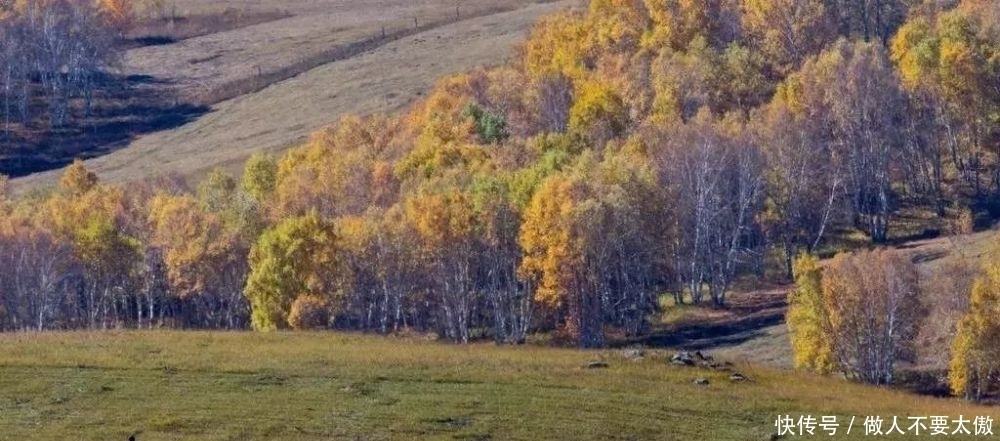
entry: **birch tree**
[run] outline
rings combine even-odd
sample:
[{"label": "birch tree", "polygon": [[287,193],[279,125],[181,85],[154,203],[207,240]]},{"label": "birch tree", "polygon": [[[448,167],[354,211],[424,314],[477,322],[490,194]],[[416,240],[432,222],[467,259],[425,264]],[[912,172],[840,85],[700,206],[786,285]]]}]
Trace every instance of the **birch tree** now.
[{"label": "birch tree", "polygon": [[837,256],[823,272],[823,307],[830,324],[829,334],[821,337],[830,339],[837,366],[850,377],[869,384],[893,384],[895,362],[912,358],[914,341],[926,312],[919,290],[919,279],[915,265],[910,260],[894,251],[882,249]]},{"label": "birch tree", "polygon": [[[701,302],[706,284],[714,306],[724,306],[726,294],[740,264],[748,259],[759,243],[759,229],[756,224],[763,188],[762,165],[757,147],[741,134],[727,134],[713,124],[708,113],[702,112],[693,122],[684,126],[666,140],[657,160],[660,165],[661,185],[671,190],[675,227],[674,259],[677,276],[696,304]],[[679,291],[676,296],[678,303],[684,299]]]}]

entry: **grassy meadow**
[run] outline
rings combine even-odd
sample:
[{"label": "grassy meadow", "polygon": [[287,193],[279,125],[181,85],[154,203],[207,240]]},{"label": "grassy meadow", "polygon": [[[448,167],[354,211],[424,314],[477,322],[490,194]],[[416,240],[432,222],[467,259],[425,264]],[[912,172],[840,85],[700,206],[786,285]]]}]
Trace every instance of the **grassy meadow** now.
[{"label": "grassy meadow", "polygon": [[[731,383],[726,372],[668,365],[669,351],[648,351],[642,361],[627,361],[620,350],[589,351],[536,347],[496,347],[490,344],[458,346],[423,340],[327,333],[91,332],[0,335],[0,440],[123,440],[135,433],[138,440],[508,440],[694,440],[769,440],[775,432],[774,421],[778,414],[837,415],[844,426],[834,439],[861,439],[863,416],[988,415],[998,419],[1000,412],[951,399],[938,399],[851,384],[841,380],[737,364],[734,368],[752,379],[745,383]],[[600,359],[609,363],[607,369],[586,369],[587,362]],[[850,435],[843,433],[852,415],[858,418]],[[691,384],[698,377],[710,380],[708,387]]]}]

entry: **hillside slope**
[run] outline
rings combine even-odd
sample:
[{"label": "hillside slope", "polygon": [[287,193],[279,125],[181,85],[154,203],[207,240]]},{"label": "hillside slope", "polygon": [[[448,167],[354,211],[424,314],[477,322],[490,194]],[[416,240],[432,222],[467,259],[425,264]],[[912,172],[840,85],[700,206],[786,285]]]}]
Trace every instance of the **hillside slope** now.
[{"label": "hillside slope", "polygon": [[[182,40],[172,44],[147,46],[129,50],[124,61],[126,71],[153,76],[157,80],[179,85],[182,98],[199,103],[227,93],[218,89],[253,80],[256,75],[275,72],[314,57],[323,58],[323,53],[340,48],[351,54],[350,46],[380,38],[383,31],[389,39],[472,18],[492,15],[506,11],[534,10],[535,0],[505,0],[497,1],[475,0],[461,2],[456,12],[456,2],[439,0],[425,0],[414,2],[391,0],[376,2],[356,0],[307,2],[298,0],[285,0],[262,5],[228,6],[229,11],[237,10],[244,15],[265,13],[277,9],[288,16],[252,25]],[[186,13],[211,14],[211,10],[181,4]],[[217,11],[227,3],[213,1],[205,2]],[[460,43],[453,48],[461,54],[463,48]]]},{"label": "hillside slope", "polygon": [[[137,139],[126,148],[87,161],[87,166],[106,181],[120,182],[171,172],[196,176],[218,165],[237,164],[255,151],[280,149],[301,142],[307,135],[347,114],[366,114],[395,111],[403,107],[431,88],[437,79],[448,74],[502,63],[538,17],[580,3],[574,0],[550,3],[527,3],[517,10],[463,20],[412,35],[350,58],[327,64],[255,92],[213,105],[208,115],[175,129],[148,134]],[[130,55],[139,70],[146,69],[157,75],[167,76],[182,84],[213,84],[240,78],[239,73],[252,74],[254,66],[233,64],[242,56],[251,56],[254,50],[296,52],[292,58],[265,58],[279,64],[291,62],[305,50],[298,45],[271,44],[270,48],[260,49],[248,43],[250,54],[237,51],[234,56],[225,51],[218,57],[186,68],[163,62],[164,56],[135,51]],[[16,179],[14,185],[17,190],[53,184],[60,171],[54,170]],[[306,19],[293,17],[224,33],[250,38],[284,22]],[[196,48],[180,61],[210,58],[212,51]],[[221,37],[210,35],[196,39],[200,42],[214,42]],[[152,47],[135,50],[152,52],[166,50]],[[149,59],[144,69],[138,59]],[[360,35],[351,34],[335,38],[354,38]],[[203,44],[182,42],[190,47]],[[216,43],[204,43],[209,48]]]}]

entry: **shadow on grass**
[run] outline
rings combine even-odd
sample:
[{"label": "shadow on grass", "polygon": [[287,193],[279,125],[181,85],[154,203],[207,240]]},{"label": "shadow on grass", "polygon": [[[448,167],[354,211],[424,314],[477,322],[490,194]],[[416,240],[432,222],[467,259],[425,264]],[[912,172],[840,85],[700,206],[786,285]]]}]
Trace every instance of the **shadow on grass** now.
[{"label": "shadow on grass", "polygon": [[784,322],[784,311],[767,312],[743,318],[716,323],[696,323],[676,325],[658,329],[648,336],[632,339],[622,342],[621,346],[640,344],[647,347],[658,348],[671,348],[687,350],[702,350],[737,345],[765,335],[764,329]]},{"label": "shadow on grass", "polygon": [[132,75],[128,76],[106,76],[99,79],[89,114],[85,109],[81,99],[74,100],[68,124],[57,128],[52,128],[47,119],[48,109],[41,100],[36,100],[31,111],[36,119],[26,125],[14,125],[6,134],[0,120],[0,174],[16,177],[64,167],[77,158],[87,159],[104,155],[127,146],[133,139],[144,134],[179,127],[207,113],[210,107],[179,102],[174,94],[172,85],[149,76]]},{"label": "shadow on grass", "polygon": [[901,369],[896,375],[896,385],[903,389],[918,394],[944,398],[952,396],[947,381],[947,370],[932,370],[922,371]]},{"label": "shadow on grass", "polygon": [[248,13],[234,8],[229,8],[220,13],[202,14],[195,14],[180,16],[176,15],[176,11],[161,11],[162,16],[155,18],[149,18],[139,21],[127,35],[126,47],[132,48],[136,47],[166,45],[187,39],[234,30],[255,25],[288,18],[293,16],[290,12],[282,10],[261,11]]},{"label": "shadow on grass", "polygon": [[[680,322],[655,327],[649,335],[621,340],[613,344],[617,346],[642,345],[653,348],[669,348],[687,350],[704,350],[737,345],[767,335],[766,329],[784,322],[787,305],[787,287],[779,287],[732,295],[721,316],[712,316],[702,317],[695,313]],[[699,306],[686,306],[690,308],[702,308]]]},{"label": "shadow on grass", "polygon": [[148,36],[140,37],[130,40],[130,45],[135,47],[152,46],[160,46],[175,43],[177,39],[170,36],[155,35],[153,36]]}]

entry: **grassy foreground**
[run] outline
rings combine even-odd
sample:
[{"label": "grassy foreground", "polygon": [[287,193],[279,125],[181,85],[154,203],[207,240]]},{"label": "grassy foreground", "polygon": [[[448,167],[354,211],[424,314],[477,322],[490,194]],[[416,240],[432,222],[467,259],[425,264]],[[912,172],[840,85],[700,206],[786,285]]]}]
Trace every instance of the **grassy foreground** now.
[{"label": "grassy foreground", "polygon": [[[1000,420],[1000,412],[954,400],[936,399],[850,384],[842,380],[736,365],[752,382],[730,383],[726,373],[667,365],[667,351],[650,351],[642,361],[626,361],[619,350],[591,352],[535,347],[500,348],[489,345],[454,346],[431,342],[327,333],[283,333],[151,332],[0,334],[0,440],[124,440],[134,432],[139,440],[458,440],[646,440],[768,440],[776,431],[773,423],[778,414],[838,415],[843,427],[834,438],[818,432],[817,439],[866,439],[860,423],[867,414],[884,416],[987,415]],[[608,361],[608,369],[584,369],[585,363],[599,358]],[[858,417],[850,436],[844,433],[851,416]],[[691,384],[699,376],[711,381],[708,387]]]}]

